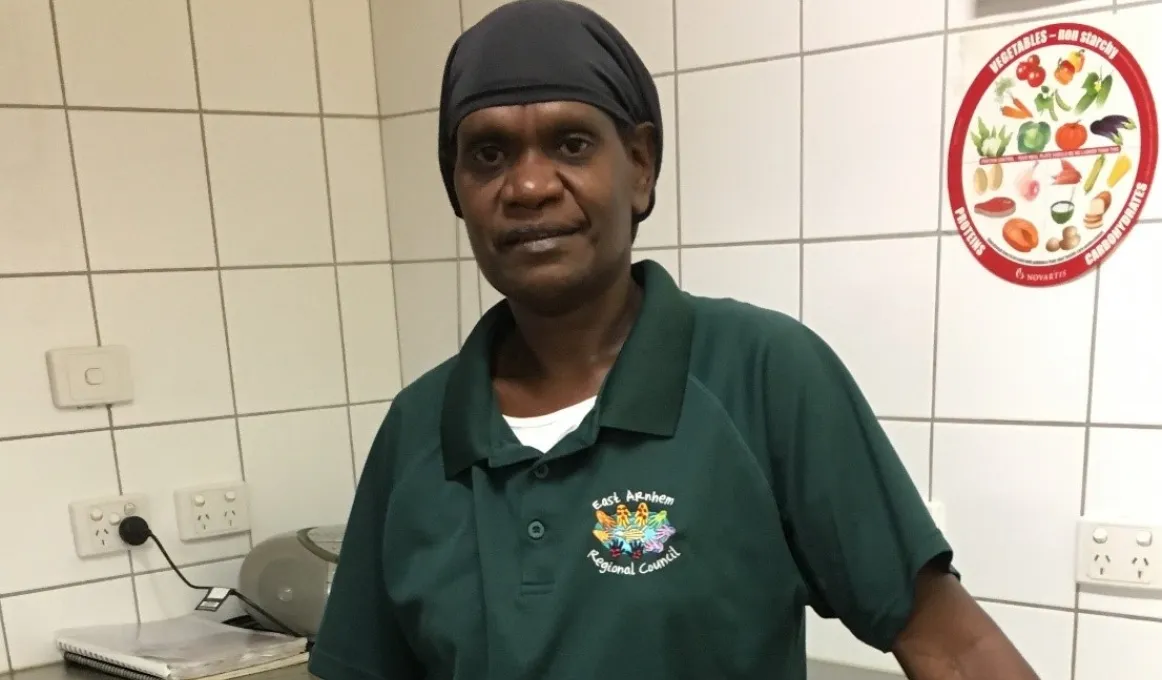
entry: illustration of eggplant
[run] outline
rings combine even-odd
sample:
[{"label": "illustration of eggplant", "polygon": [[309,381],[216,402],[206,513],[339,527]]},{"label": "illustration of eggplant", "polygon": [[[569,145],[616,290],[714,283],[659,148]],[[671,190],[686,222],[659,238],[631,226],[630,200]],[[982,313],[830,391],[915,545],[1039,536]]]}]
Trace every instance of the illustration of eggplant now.
[{"label": "illustration of eggplant", "polygon": [[1120,115],[1110,115],[1094,121],[1090,127],[1090,133],[1111,139],[1115,144],[1122,145],[1123,141],[1121,134],[1121,130],[1133,130],[1137,128],[1136,124],[1130,118]]}]

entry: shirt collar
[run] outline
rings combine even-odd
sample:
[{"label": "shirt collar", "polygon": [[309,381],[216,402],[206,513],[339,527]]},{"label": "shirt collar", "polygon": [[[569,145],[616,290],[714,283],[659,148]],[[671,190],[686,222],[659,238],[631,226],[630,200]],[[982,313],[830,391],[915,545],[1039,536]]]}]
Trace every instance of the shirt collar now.
[{"label": "shirt collar", "polygon": [[[694,314],[688,299],[661,265],[648,259],[632,265],[632,274],[643,290],[642,306],[637,319],[599,393],[596,406],[599,428],[610,428],[669,438],[676,430],[686,387],[694,325]],[[512,328],[514,322],[506,302],[502,301],[486,312],[464,343],[447,382],[441,418],[441,438],[446,476],[451,479],[476,463],[488,458],[501,432],[511,434],[498,409],[491,381],[491,365],[495,342]]]}]

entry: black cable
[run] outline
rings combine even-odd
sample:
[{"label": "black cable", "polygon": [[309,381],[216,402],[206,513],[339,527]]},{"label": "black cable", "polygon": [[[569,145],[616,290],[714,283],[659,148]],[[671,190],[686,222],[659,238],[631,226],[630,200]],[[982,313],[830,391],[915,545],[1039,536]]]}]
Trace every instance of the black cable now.
[{"label": "black cable", "polygon": [[[152,540],[159,550],[171,569],[188,588],[195,590],[201,590],[209,593],[217,587],[197,585],[191,583],[177,566],[163,545],[150,528],[147,521],[137,516],[130,516],[123,519],[118,528],[119,535],[122,541],[131,546],[139,546],[144,544],[146,540]],[[295,637],[307,637],[286,625],[234,588],[225,588],[228,592],[227,597],[233,596],[283,630],[279,631]]]}]

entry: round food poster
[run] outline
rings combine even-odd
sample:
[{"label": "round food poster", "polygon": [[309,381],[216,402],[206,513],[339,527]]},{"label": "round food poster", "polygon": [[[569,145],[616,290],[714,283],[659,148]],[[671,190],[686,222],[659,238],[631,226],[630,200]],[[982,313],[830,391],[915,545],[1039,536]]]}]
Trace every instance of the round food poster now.
[{"label": "round food poster", "polygon": [[1024,33],[996,53],[971,84],[953,127],[947,177],[954,223],[965,244],[982,265],[1001,278],[1024,286],[1050,286],[1077,278],[1106,259],[1133,229],[1151,186],[1158,154],[1157,116],[1153,97],[1139,64],[1119,41],[1099,29],[1075,22],[1048,25]]}]

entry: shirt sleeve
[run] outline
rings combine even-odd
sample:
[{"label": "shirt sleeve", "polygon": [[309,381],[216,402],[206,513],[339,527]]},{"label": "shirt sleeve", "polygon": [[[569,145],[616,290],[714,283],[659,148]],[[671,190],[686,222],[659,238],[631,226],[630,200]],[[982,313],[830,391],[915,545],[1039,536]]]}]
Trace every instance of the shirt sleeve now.
[{"label": "shirt sleeve", "polygon": [[951,571],[952,549],[933,521],[925,502],[853,378],[831,348],[815,334],[805,329],[793,343],[796,347],[768,365],[774,367],[768,381],[770,425],[775,447],[774,480],[788,539],[811,594],[811,605],[823,618],[838,618],[858,639],[882,651],[889,651],[910,617],[914,600],[916,576],[930,562]]},{"label": "shirt sleeve", "polygon": [[423,676],[422,670],[403,634],[384,585],[383,548],[384,520],[391,486],[393,447],[391,432],[397,415],[392,407],[375,440],[360,478],[346,528],[342,548],[318,634],[310,656],[309,673],[323,680],[420,680]]}]

